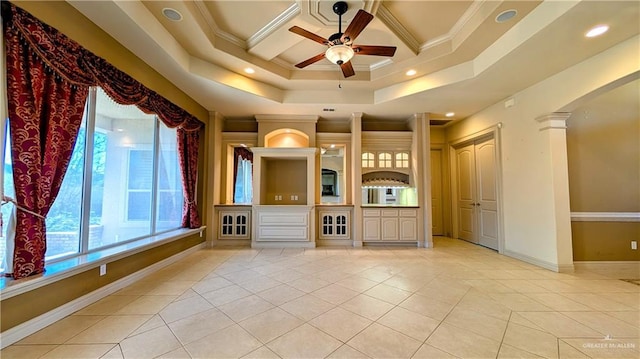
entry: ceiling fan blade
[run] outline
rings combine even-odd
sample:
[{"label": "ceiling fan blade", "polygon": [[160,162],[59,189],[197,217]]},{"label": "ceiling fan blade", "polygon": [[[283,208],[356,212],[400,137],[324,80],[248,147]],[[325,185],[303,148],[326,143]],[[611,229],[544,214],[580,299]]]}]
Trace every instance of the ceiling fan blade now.
[{"label": "ceiling fan blade", "polygon": [[357,37],[372,20],[374,16],[363,10],[361,8],[346,29],[342,37],[343,40],[349,38],[351,42]]},{"label": "ceiling fan blade", "polygon": [[294,26],[289,29],[289,31],[309,39],[324,45],[328,44],[328,40],[322,37],[297,26]]},{"label": "ceiling fan blade", "polygon": [[317,55],[306,60],[295,65],[298,68],[303,68],[321,60],[326,57],[324,52]]},{"label": "ceiling fan blade", "polygon": [[355,75],[355,72],[351,63],[351,61],[348,61],[340,65],[342,71],[345,78]]},{"label": "ceiling fan blade", "polygon": [[362,45],[353,46],[355,54],[364,55],[385,56],[390,57],[394,56],[397,47],[391,46],[376,46]]}]

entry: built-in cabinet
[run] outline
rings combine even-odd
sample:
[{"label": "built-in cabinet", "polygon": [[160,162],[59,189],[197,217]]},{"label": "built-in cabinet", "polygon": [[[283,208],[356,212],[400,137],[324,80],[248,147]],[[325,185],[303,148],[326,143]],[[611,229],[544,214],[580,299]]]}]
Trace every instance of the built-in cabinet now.
[{"label": "built-in cabinet", "polygon": [[255,205],[253,209],[256,220],[255,233],[253,238],[255,247],[267,247],[275,245],[288,246],[296,244],[305,247],[315,247],[314,238],[310,235],[310,231],[313,227],[313,217],[311,214],[314,207],[308,206],[282,205],[283,206],[261,206]]},{"label": "built-in cabinet", "polygon": [[[237,239],[250,240],[253,248],[311,248],[319,245],[345,245],[362,246],[364,242],[393,242],[425,242],[423,213],[419,199],[421,181],[417,181],[420,148],[413,142],[423,138],[416,135],[416,127],[423,122],[411,120],[412,125],[397,131],[364,131],[361,115],[354,114],[349,126],[334,132],[327,131],[334,124],[318,123],[318,116],[278,115],[256,115],[257,133],[249,135],[242,133],[224,133],[226,156],[223,151],[225,181],[218,184],[226,189],[221,197],[225,204],[216,205],[216,215],[218,239]],[[251,144],[252,194],[251,205],[232,206],[237,169],[233,166],[235,155],[234,147],[245,147],[247,143]],[[233,128],[230,124],[222,123],[220,128]]]},{"label": "built-in cabinet", "polygon": [[349,239],[351,230],[350,223],[350,210],[342,210],[322,209],[318,211],[318,235],[319,239],[325,240],[342,239],[340,240]]},{"label": "built-in cabinet", "polygon": [[417,224],[417,208],[405,208],[401,209],[393,208],[368,208],[363,210],[363,239],[365,242],[369,241],[373,242],[378,241],[418,241]]},{"label": "built-in cabinet", "polygon": [[316,159],[318,150],[314,148],[293,148],[252,148],[254,159],[254,174],[252,215],[254,219],[252,237],[252,247],[257,248],[280,247],[302,247],[306,248],[315,247],[315,202],[316,178],[313,174],[316,170]]},{"label": "built-in cabinet", "polygon": [[218,209],[218,224],[219,222],[218,239],[222,240],[227,239],[250,239],[251,231],[251,207],[233,207],[229,206]]}]

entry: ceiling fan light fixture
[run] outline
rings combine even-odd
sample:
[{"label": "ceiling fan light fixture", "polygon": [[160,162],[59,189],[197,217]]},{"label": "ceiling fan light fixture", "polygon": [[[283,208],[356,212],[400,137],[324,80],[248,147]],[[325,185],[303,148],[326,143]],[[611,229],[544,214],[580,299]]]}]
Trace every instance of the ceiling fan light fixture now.
[{"label": "ceiling fan light fixture", "polygon": [[351,60],[354,55],[354,50],[349,46],[342,44],[340,45],[335,45],[328,48],[325,53],[325,57],[330,61],[335,64],[340,65],[347,62]]}]

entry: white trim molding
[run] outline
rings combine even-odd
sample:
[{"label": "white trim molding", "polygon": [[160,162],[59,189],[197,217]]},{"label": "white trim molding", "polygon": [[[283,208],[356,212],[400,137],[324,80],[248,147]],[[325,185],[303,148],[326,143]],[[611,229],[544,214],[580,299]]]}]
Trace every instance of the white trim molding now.
[{"label": "white trim molding", "polygon": [[640,222],[640,212],[571,212],[571,221],[574,222]]},{"label": "white trim molding", "polygon": [[567,128],[566,124],[566,120],[571,116],[571,113],[565,112],[557,112],[537,117],[536,121],[540,123],[542,127],[538,130],[543,131],[551,129],[565,129]]},{"label": "white trim molding", "polygon": [[577,270],[581,270],[593,272],[610,278],[621,279],[638,279],[638,273],[640,273],[640,261],[575,261],[574,266]]},{"label": "white trim molding", "polygon": [[535,258],[522,254],[508,250],[504,250],[502,254],[522,261],[531,264],[556,272],[561,273],[573,273],[575,268],[573,264],[557,264]]}]

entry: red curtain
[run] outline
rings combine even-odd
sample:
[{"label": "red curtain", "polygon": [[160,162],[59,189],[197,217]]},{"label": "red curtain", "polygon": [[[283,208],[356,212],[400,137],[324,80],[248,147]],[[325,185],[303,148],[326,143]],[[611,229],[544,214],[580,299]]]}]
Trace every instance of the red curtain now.
[{"label": "red curtain", "polygon": [[198,228],[201,224],[197,209],[196,198],[198,159],[199,135],[199,131],[189,131],[182,128],[177,129],[178,135],[177,147],[182,177],[184,202],[182,214],[182,226],[188,228]]},{"label": "red curtain", "polygon": [[64,177],[82,119],[83,109],[89,86],[99,86],[119,104],[136,104],[143,112],[154,113],[170,128],[178,128],[177,135],[185,201],[183,212],[183,226],[193,228],[201,225],[194,197],[196,193],[199,132],[204,125],[193,116],[87,50],[55,29],[41,22],[23,10],[2,0],[2,14],[7,56],[7,84],[15,186],[18,205],[40,215],[36,216],[19,210],[14,255],[14,278],[19,278],[43,272],[46,247],[46,231],[44,218],[52,205]]},{"label": "red curtain", "polygon": [[6,36],[7,58],[8,105],[10,116],[12,155],[16,200],[18,205],[36,213],[40,216],[18,210],[17,215],[13,271],[14,279],[44,272],[44,256],[46,251],[45,228],[45,218],[57,195],[70,159],[82,120],[84,105],[88,91],[88,86],[75,85],[52,72],[29,48],[18,36]]}]

